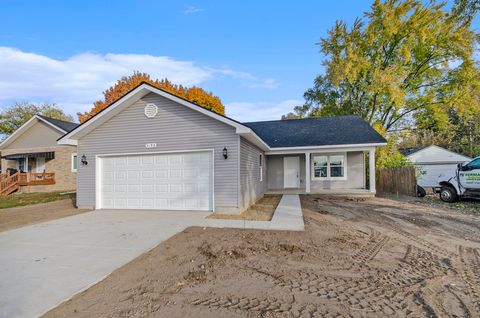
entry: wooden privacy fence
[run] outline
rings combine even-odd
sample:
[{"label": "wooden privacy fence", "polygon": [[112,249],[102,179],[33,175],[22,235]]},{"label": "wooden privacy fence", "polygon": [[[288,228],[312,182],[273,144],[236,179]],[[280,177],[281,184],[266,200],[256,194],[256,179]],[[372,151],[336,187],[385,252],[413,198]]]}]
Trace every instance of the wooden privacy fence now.
[{"label": "wooden privacy fence", "polygon": [[377,179],[376,189],[378,193],[389,193],[416,196],[416,187],[417,183],[416,176],[416,169],[412,166],[405,166],[407,167],[389,168],[379,168],[376,173]]}]

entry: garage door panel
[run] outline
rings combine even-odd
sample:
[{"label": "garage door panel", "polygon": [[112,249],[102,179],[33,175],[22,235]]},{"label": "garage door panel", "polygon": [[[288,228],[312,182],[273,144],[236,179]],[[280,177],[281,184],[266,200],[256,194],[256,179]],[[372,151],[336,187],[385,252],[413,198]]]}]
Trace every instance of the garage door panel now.
[{"label": "garage door panel", "polygon": [[169,192],[174,193],[183,193],[183,185],[181,184],[169,184]]},{"label": "garage door panel", "polygon": [[191,153],[159,154],[101,158],[102,173],[101,180],[101,208],[127,209],[151,209],[174,210],[212,210],[212,152],[193,152]]},{"label": "garage door panel", "polygon": [[157,180],[160,179],[168,179],[168,169],[163,169],[157,170],[156,168],[155,172],[155,176]]},{"label": "garage door panel", "polygon": [[163,193],[164,194],[168,192],[168,184],[156,184],[155,187],[155,192],[157,193],[161,193],[159,194]]},{"label": "garage door panel", "polygon": [[128,192],[132,193],[133,192],[140,192],[140,185],[136,184],[132,184],[128,185]]},{"label": "garage door panel", "polygon": [[131,170],[127,171],[127,179],[130,180],[138,180],[139,178],[139,171],[135,170]]},{"label": "garage door panel", "polygon": [[114,202],[113,204],[114,208],[123,209],[127,208],[127,200],[125,199],[116,199],[112,201]]},{"label": "garage door panel", "polygon": [[127,186],[123,184],[118,184],[114,185],[114,191],[120,193],[125,193],[127,189]]},{"label": "garage door panel", "polygon": [[140,200],[141,199],[135,198],[128,198],[127,201],[127,209],[141,209]]},{"label": "garage door panel", "polygon": [[179,209],[183,209],[183,202],[175,198],[176,199],[168,199],[168,209],[172,209],[174,210]]},{"label": "garage door panel", "polygon": [[150,193],[154,192],[154,185],[146,184],[142,185],[141,184],[141,189],[142,193],[146,193],[146,194],[150,195]]},{"label": "garage door panel", "polygon": [[114,176],[116,181],[123,180],[125,180],[127,176],[126,172],[124,171],[116,171],[115,173],[114,171]]},{"label": "garage door panel", "polygon": [[173,165],[177,166],[182,164],[183,162],[183,155],[168,155],[168,163],[169,165]]}]

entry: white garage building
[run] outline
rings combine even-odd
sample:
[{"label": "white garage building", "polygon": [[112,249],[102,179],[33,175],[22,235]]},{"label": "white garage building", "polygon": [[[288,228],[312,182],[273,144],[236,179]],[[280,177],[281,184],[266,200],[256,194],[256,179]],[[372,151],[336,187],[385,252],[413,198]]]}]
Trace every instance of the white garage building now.
[{"label": "white garage building", "polygon": [[423,187],[433,187],[438,186],[438,181],[441,176],[450,175],[454,172],[459,162],[460,164],[471,160],[471,158],[456,153],[435,145],[430,146],[413,148],[399,150],[403,155],[415,165],[418,167],[420,172],[418,176],[418,184]]}]

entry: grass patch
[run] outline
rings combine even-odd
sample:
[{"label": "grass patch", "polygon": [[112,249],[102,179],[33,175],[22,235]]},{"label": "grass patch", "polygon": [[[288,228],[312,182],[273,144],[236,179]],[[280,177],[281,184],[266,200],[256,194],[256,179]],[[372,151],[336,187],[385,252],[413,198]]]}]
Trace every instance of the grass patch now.
[{"label": "grass patch", "polygon": [[4,197],[0,197],[0,209],[3,209],[15,207],[43,203],[60,200],[70,199],[74,199],[76,194],[72,193],[65,194],[64,192],[49,192],[45,193],[27,193],[13,194]]}]

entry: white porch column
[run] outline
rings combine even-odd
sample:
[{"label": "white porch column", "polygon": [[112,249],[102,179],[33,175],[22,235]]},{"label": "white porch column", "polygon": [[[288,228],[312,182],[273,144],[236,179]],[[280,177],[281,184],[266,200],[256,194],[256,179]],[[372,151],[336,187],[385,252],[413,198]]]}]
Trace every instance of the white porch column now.
[{"label": "white porch column", "polygon": [[306,193],[310,193],[311,189],[311,175],[310,166],[311,168],[310,161],[310,152],[306,152],[305,155],[305,161],[306,165],[305,170],[305,177]]},{"label": "white porch column", "polygon": [[376,191],[376,187],[375,168],[375,148],[369,150],[369,170],[370,174],[369,179],[370,188],[370,192],[375,193]]}]

